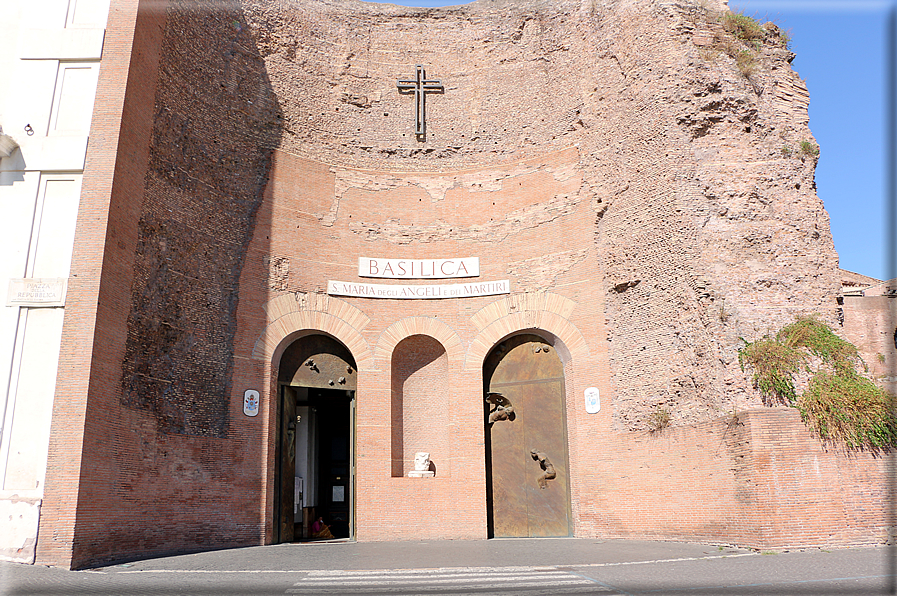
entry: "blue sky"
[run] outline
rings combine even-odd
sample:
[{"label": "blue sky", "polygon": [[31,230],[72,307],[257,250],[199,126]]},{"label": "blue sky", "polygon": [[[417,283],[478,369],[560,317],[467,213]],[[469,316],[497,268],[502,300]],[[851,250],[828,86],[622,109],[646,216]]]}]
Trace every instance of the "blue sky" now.
[{"label": "blue sky", "polygon": [[816,172],[817,191],[831,217],[831,227],[842,268],[882,279],[897,277],[893,255],[893,226],[887,226],[887,207],[894,199],[886,196],[889,185],[886,177],[894,170],[886,167],[888,148],[893,136],[887,132],[887,110],[893,110],[886,93],[887,51],[894,52],[893,40],[888,37],[888,20],[892,17],[896,2],[885,0],[729,0],[730,8],[761,20],[772,20],[788,31],[792,39],[791,49],[797,54],[792,66],[806,82],[810,93],[810,128],[822,149]]},{"label": "blue sky", "polygon": [[[729,0],[730,8],[761,20],[771,20],[790,33],[792,50],[797,56],[791,65],[807,83],[810,93],[810,127],[821,148],[820,160],[816,172],[817,192],[830,214],[832,232],[842,268],[881,279],[897,277],[891,226],[886,225],[886,208],[893,200],[885,195],[889,189],[887,177],[891,171],[886,167],[887,153],[891,136],[887,130],[887,111],[895,108],[887,102],[886,84],[887,52],[894,53],[894,45],[887,32],[897,0]],[[412,6],[445,6],[465,3],[434,0],[399,0],[391,3]]]}]

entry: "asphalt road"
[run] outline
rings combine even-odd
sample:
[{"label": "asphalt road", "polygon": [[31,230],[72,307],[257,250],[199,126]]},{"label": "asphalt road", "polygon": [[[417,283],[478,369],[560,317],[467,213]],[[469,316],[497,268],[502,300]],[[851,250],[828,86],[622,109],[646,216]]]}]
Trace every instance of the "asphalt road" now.
[{"label": "asphalt road", "polygon": [[809,596],[890,594],[894,578],[893,548],[869,548],[759,552],[744,549],[688,543],[576,539],[296,544],[243,548],[152,559],[75,572],[45,567],[0,562],[0,595],[73,595],[77,594],[164,595],[296,594],[313,595],[502,595],[606,594],[611,595],[782,595]]}]

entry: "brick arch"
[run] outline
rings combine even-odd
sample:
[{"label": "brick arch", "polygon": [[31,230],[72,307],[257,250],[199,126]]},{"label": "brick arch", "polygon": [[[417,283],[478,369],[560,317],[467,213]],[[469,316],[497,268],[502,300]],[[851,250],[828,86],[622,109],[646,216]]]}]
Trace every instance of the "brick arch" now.
[{"label": "brick arch", "polygon": [[359,371],[370,369],[373,364],[373,353],[361,333],[370,320],[362,311],[342,300],[319,294],[294,293],[278,297],[268,302],[263,307],[269,316],[269,322],[255,344],[252,354],[252,359],[274,362],[287,344],[307,333],[322,333],[330,336],[344,344],[354,357]]},{"label": "brick arch", "polygon": [[440,342],[444,348],[450,362],[462,362],[464,358],[464,351],[461,340],[457,333],[446,324],[438,319],[430,317],[407,317],[392,324],[381,333],[374,351],[374,356],[378,362],[389,362],[395,347],[403,340],[414,335],[424,335],[429,336]]},{"label": "brick arch", "polygon": [[494,346],[508,336],[527,331],[531,331],[543,336],[556,348],[561,359],[566,364],[572,360],[586,358],[589,354],[588,345],[583,335],[568,318],[575,306],[574,302],[564,297],[546,292],[539,292],[505,297],[490,304],[474,314],[471,320],[479,329],[479,333],[475,336],[467,351],[465,365],[466,370],[475,370],[481,368],[488,353]]}]

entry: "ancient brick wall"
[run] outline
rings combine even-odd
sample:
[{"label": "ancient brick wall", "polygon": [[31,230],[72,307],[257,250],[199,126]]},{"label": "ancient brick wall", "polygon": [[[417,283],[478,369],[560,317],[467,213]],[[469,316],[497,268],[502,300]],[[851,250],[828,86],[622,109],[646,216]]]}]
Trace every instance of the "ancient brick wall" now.
[{"label": "ancient brick wall", "polygon": [[[100,299],[87,297],[86,313],[97,316],[95,335],[85,335],[88,325],[75,306],[69,316],[54,421],[54,449],[48,473],[48,506],[44,511],[39,558],[48,563],[83,566],[130,556],[263,541],[264,523],[251,508],[235,508],[234,503],[257,501],[261,432],[230,439],[231,406],[229,396],[239,278],[248,238],[267,178],[268,156],[278,137],[276,103],[238,3],[187,2],[130,4],[126,10],[113,9],[103,61],[109,82],[100,85],[88,159],[90,182],[111,186],[111,199],[85,184],[81,211],[100,213],[80,219],[73,276],[102,282]],[[70,417],[70,409],[79,409],[84,430],[79,441],[78,416]],[[97,239],[90,231],[103,223],[109,227]],[[124,104],[112,110],[103,93]],[[68,473],[72,460],[83,463],[77,472]],[[117,145],[107,148],[103,142],[110,134]],[[83,394],[72,389],[87,380]],[[72,386],[65,382],[71,372],[77,379]],[[80,302],[79,289],[69,295]],[[86,366],[71,367],[89,357]]]},{"label": "ancient brick wall", "polygon": [[[76,230],[52,418],[44,500],[42,505],[37,550],[37,563],[79,567],[99,552],[107,553],[116,547],[102,543],[107,530],[108,515],[116,501],[110,490],[116,468],[115,452],[127,439],[112,439],[131,432],[119,413],[119,379],[124,347],[137,219],[143,190],[152,121],[152,107],[165,13],[147,9],[147,1],[119,1],[110,12],[103,48],[102,63],[93,114]],[[88,535],[77,532],[76,519],[81,529],[88,528]],[[164,2],[151,2],[156,9],[164,9]]]},{"label": "ancient brick wall", "polygon": [[[608,527],[588,514],[605,486],[584,473],[600,464],[594,446],[625,442],[631,431],[648,428],[652,411],[665,407],[675,426],[700,424],[761,403],[736,362],[741,337],[752,339],[805,313],[836,321],[837,263],[825,212],[813,189],[814,156],[782,151],[813,140],[808,126],[806,88],[789,66],[792,55],[772,37],[760,45],[757,70],[749,77],[739,72],[734,60],[706,42],[721,32],[712,15],[684,3],[623,1],[590,3],[489,3],[435,10],[329,2],[254,5],[251,23],[282,109],[284,132],[263,211],[272,228],[256,229],[256,238],[271,237],[271,254],[290,260],[289,273],[245,303],[246,341],[268,336],[251,301],[324,292],[327,279],[353,280],[356,255],[428,258],[474,254],[481,256],[484,279],[510,278],[513,293],[549,291],[572,301],[565,320],[583,335],[587,355],[566,360],[571,481],[576,532],[584,535]],[[482,483],[479,461],[440,483],[411,485],[390,475],[391,448],[386,436],[392,388],[386,354],[359,371],[359,483],[372,502],[358,502],[359,538],[383,538],[396,507],[415,491],[436,506],[466,512],[455,525],[403,518],[403,536],[422,531],[458,538],[483,535],[481,495],[459,480]],[[411,315],[446,322],[470,353],[479,345],[471,314],[503,300],[423,301],[412,303],[345,298],[367,317],[352,341],[375,347],[388,326]],[[480,362],[469,355],[461,374],[449,360],[458,389],[449,396],[449,430],[459,458],[481,458],[477,408],[461,389],[477,386]],[[412,135],[412,101],[396,91],[395,79],[411,73],[415,63],[443,82],[444,92],[427,96],[427,137]],[[666,535],[709,537],[711,529],[746,540],[760,521],[746,513],[730,525],[704,518],[697,507]],[[724,481],[707,480],[706,490],[735,500],[761,465],[753,460]],[[600,416],[584,415],[580,402],[584,387],[599,386],[606,402]],[[635,511],[621,512],[618,521],[637,535],[656,535]],[[710,474],[723,460],[708,456],[692,475]],[[684,496],[692,481],[671,476],[668,489]],[[265,261],[253,258],[244,273],[265,274]],[[628,485],[632,504],[650,480]],[[234,379],[252,383],[237,367]],[[458,439],[465,433],[476,438],[472,445]],[[670,458],[686,458],[684,446]]]},{"label": "ancient brick wall", "polygon": [[[789,66],[792,54],[775,42],[762,44],[757,72],[747,79],[728,56],[706,45],[721,29],[711,14],[688,4],[662,2],[536,3],[485,3],[446,9],[411,9],[352,3],[314,2],[289,6],[256,3],[251,24],[283,110],[283,150],[327,163],[385,171],[447,171],[532,156],[575,145],[581,155],[573,166],[581,187],[548,199],[537,197],[541,182],[517,180],[533,195],[527,217],[466,229],[443,225],[443,211],[459,209],[440,181],[421,177],[417,184],[429,185],[430,201],[410,220],[398,214],[388,223],[366,214],[351,226],[370,242],[382,237],[395,245],[468,237],[491,243],[507,239],[508,229],[541,225],[589,200],[592,226],[558,255],[538,248],[529,260],[506,264],[522,291],[546,287],[592,251],[605,271],[597,283],[606,294],[618,429],[645,428],[647,413],[657,405],[669,408],[676,422],[698,421],[757,402],[736,363],[738,342],[790,321],[795,314],[815,312],[827,320],[835,320],[836,260],[826,214],[813,189],[814,157],[783,156],[782,148],[809,141],[806,88]],[[425,143],[412,135],[410,98],[396,92],[394,80],[420,62],[446,85],[444,93],[428,95],[428,133]],[[337,200],[315,211],[326,226],[349,197],[340,190],[353,181],[338,181]],[[490,209],[480,193],[460,198]],[[385,192],[396,182],[385,177],[375,183]]]},{"label": "ancient brick wall", "polygon": [[[252,353],[253,360],[236,360],[232,400],[245,389],[258,388],[268,397],[276,394],[276,387],[259,387],[258,365],[273,374],[279,363],[278,349],[290,342],[289,330],[312,328],[337,338],[350,348],[358,366],[357,419],[357,537],[364,540],[411,538],[423,535],[455,539],[486,537],[482,367],[485,353],[473,357],[468,351],[475,343],[488,352],[502,335],[535,325],[559,336],[574,324],[589,333],[596,356],[601,353],[602,323],[588,285],[576,282],[596,266],[594,252],[570,250],[568,239],[588,233],[590,201],[576,199],[565,206],[556,197],[578,193],[582,181],[571,166],[579,156],[575,147],[534,158],[484,168],[421,174],[334,167],[277,150],[242,277],[236,344],[238,353]],[[408,259],[479,255],[482,281],[505,279],[512,263],[515,283],[546,275],[543,262],[532,262],[532,246],[538,246],[564,264],[550,273],[560,287],[553,301],[526,298],[546,295],[545,290],[516,294],[515,298],[489,297],[442,300],[381,300],[322,297],[328,280],[358,281],[357,256],[400,254]],[[588,385],[607,387],[607,364],[584,356],[569,384],[570,399]],[[434,479],[405,478],[415,451],[429,451],[437,473]],[[265,281],[270,262],[269,254],[289,261],[280,289]],[[392,219],[406,233],[387,239],[355,231],[390,225]],[[538,322],[543,310],[553,314],[560,328]],[[479,230],[488,227],[498,238],[493,242],[483,242]],[[241,430],[259,424],[240,415],[235,422]],[[492,320],[510,315],[520,323]],[[420,504],[426,503],[427,514],[420,515]],[[547,215],[539,201],[551,205]]]},{"label": "ancient brick wall", "polygon": [[228,404],[225,396],[232,367],[236,304],[239,299],[238,280],[249,234],[267,177],[270,151],[279,136],[276,101],[268,85],[265,67],[249,34],[239,3],[191,2],[173,3],[168,15],[156,100],[149,168],[139,227],[128,341],[123,369],[123,404],[150,411],[158,421],[161,432],[224,437],[228,428]]},{"label": "ancient brick wall", "polygon": [[[789,66],[791,54],[771,40],[760,45],[757,72],[748,79],[706,40],[718,34],[718,22],[690,4],[657,0],[492,2],[435,10],[330,0],[203,2],[178,0],[160,17],[159,64],[145,68],[155,77],[152,135],[138,185],[130,180],[130,235],[116,280],[130,291],[118,312],[98,405],[109,421],[109,445],[81,486],[94,500],[83,512],[81,564],[124,556],[272,541],[278,360],[293,338],[323,332],[344,344],[358,365],[356,537],[361,540],[486,537],[482,364],[489,351],[508,335],[525,331],[542,335],[564,361],[573,523],[576,534],[734,541],[759,545],[858,541],[850,528],[827,538],[828,518],[807,521],[806,533],[788,525],[807,495],[798,478],[770,469],[770,457],[782,457],[802,471],[816,465],[799,454],[817,448],[793,415],[730,426],[730,414],[761,405],[736,360],[741,336],[751,340],[805,312],[835,321],[838,267],[825,212],[813,189],[814,156],[784,155],[782,146],[808,140],[805,88]],[[510,279],[512,295],[445,300],[385,300],[327,297],[327,280],[358,282],[358,256],[418,258],[480,257],[482,281]],[[407,339],[421,335],[439,364],[423,385],[403,383],[402,421],[433,425],[431,454],[439,472],[433,480],[398,477],[393,436],[396,381],[408,364]],[[444,84],[443,92],[427,95],[427,136],[413,134],[413,98],[398,92],[395,79],[412,74],[416,63]],[[820,484],[840,475],[862,482],[884,473],[878,463],[831,456],[818,474]],[[785,482],[780,514],[768,523],[756,513],[767,476]],[[669,411],[673,427],[661,435],[645,431],[658,406]],[[241,414],[246,389],[261,391],[261,412],[254,419]],[[600,388],[603,409],[587,415],[581,399],[587,387]],[[878,509],[850,521],[878,532]],[[404,409],[405,386],[427,406],[423,411]],[[842,497],[857,512],[878,497]]]},{"label": "ancient brick wall", "polygon": [[897,300],[887,296],[843,296],[843,336],[856,346],[871,376],[882,386],[893,394],[897,394]]},{"label": "ancient brick wall", "polygon": [[[391,359],[391,408],[392,476],[405,476],[413,467],[415,453],[419,451],[429,452],[431,461],[447,462],[451,446],[449,441],[448,428],[442,421],[445,415],[445,392],[448,373],[446,352],[443,346],[434,338],[423,335],[416,335],[405,339],[396,346]],[[451,470],[445,467],[435,471],[442,477],[451,475]]]},{"label": "ancient brick wall", "polygon": [[124,357],[121,365],[120,402],[133,427],[119,439],[125,444],[115,453],[117,471],[109,500],[116,504],[113,527],[108,529],[101,542],[115,545],[115,551],[104,550],[99,539],[94,556],[101,561],[128,552],[150,553],[259,542],[264,527],[252,509],[235,505],[258,500],[259,435],[234,436],[231,430],[232,406],[230,396],[240,275],[249,238],[266,181],[271,149],[279,136],[276,102],[239,3],[173,1],[167,10],[154,105],[152,137],[139,220]]},{"label": "ancient brick wall", "polygon": [[595,474],[582,496],[580,530],[584,536],[650,539],[674,539],[736,544],[756,548],[785,548],[812,545],[819,547],[886,544],[889,534],[888,460],[880,454],[867,452],[846,453],[840,446],[824,446],[801,423],[798,411],[789,407],[753,409],[705,423],[607,437],[602,444]]}]

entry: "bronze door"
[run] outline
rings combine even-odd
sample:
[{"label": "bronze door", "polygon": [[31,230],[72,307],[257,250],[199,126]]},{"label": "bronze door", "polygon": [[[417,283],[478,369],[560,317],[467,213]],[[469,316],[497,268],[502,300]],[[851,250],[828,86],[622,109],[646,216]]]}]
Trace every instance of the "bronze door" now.
[{"label": "bronze door", "polygon": [[508,339],[495,349],[486,360],[484,375],[487,394],[487,439],[489,444],[490,484],[490,530],[493,537],[541,537],[570,535],[570,513],[567,472],[568,468],[563,365],[553,348],[537,335],[522,335]]}]

